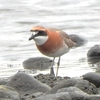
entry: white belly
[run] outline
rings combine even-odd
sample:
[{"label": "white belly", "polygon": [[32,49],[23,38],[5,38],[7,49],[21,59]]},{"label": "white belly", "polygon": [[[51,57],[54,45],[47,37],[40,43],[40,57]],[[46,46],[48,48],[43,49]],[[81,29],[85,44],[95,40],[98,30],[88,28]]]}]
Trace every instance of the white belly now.
[{"label": "white belly", "polygon": [[59,57],[68,52],[69,50],[68,46],[65,46],[65,45],[61,48],[54,51],[56,52],[52,53],[48,53],[47,56],[54,57]]}]

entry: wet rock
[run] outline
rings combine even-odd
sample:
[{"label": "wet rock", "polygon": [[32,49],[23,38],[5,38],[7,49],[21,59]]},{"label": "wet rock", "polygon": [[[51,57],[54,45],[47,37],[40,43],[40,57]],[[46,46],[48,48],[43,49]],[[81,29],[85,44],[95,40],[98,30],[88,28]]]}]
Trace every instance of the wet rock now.
[{"label": "wet rock", "polygon": [[98,62],[99,60],[100,62],[100,45],[93,45],[95,46],[91,47],[89,51],[87,52],[88,62],[94,64]]},{"label": "wet rock", "polygon": [[84,95],[84,93],[82,94],[80,94],[80,92],[73,93],[75,92],[70,93],[66,92],[61,92],[63,93],[49,94],[45,96],[43,96],[33,99],[30,100],[100,100],[100,95]]},{"label": "wet rock", "polygon": [[80,79],[82,80],[77,80],[76,84],[74,85],[77,87],[82,90],[86,93],[91,94],[98,94],[98,90],[95,85],[90,82],[86,80]]},{"label": "wet rock", "polygon": [[[62,93],[50,94],[43,96],[38,97],[33,100],[71,100],[71,97],[68,92],[64,92]],[[60,99],[63,98],[64,97],[64,99]]]},{"label": "wet rock", "polygon": [[[72,96],[71,100],[100,100],[100,95],[80,95],[80,92],[79,94],[77,93],[71,93],[71,98]],[[66,100],[65,98],[64,100]],[[61,100],[61,99],[60,98],[60,100]]]},{"label": "wet rock", "polygon": [[84,79],[87,80],[95,85],[97,88],[100,87],[100,73],[92,72],[90,72],[84,75],[83,76]]},{"label": "wet rock", "polygon": [[27,95],[25,96],[38,92],[44,92],[42,93],[49,91],[51,88],[45,84],[44,84],[40,82],[36,79],[32,77],[32,76],[27,74],[23,72],[19,72],[15,74],[8,83],[8,85],[14,88],[22,95]]},{"label": "wet rock", "polygon": [[16,90],[8,86],[4,85],[0,85],[0,100],[20,100],[20,96],[18,92],[16,91],[14,91]]},{"label": "wet rock", "polygon": [[73,86],[77,87],[83,91],[89,94],[98,94],[98,89],[94,86],[96,85],[92,85],[94,84],[88,82],[87,80],[77,79],[66,79],[68,80],[64,80],[60,82],[49,91],[48,90],[47,94],[52,94],[56,93],[59,89],[63,88],[67,88]]},{"label": "wet rock", "polygon": [[74,41],[76,43],[75,47],[78,47],[84,45],[87,41],[83,38],[80,36],[73,34],[69,35],[69,36],[73,42]]},{"label": "wet rock", "polygon": [[86,95],[88,94],[82,91],[82,90],[77,87],[73,86],[65,88],[63,88],[60,89],[56,92],[58,93],[62,92],[66,92],[71,93],[72,92],[77,93],[77,92],[81,94],[85,94],[83,95],[87,94]]},{"label": "wet rock", "polygon": [[54,63],[51,59],[44,57],[35,57],[33,58],[29,58],[24,61],[23,62],[23,66],[25,69],[36,70],[44,70],[50,68],[53,63]]},{"label": "wet rock", "polygon": [[[46,95],[35,98],[34,100],[58,100],[58,98],[62,96],[66,96],[66,100],[72,100],[69,98],[71,98],[69,94],[70,93],[64,92],[66,93],[62,93],[50,94]],[[63,100],[63,99],[62,98],[62,100]]]},{"label": "wet rock", "polygon": [[46,84],[50,86],[50,87],[54,87],[56,85],[61,81],[65,79],[69,79],[71,77],[63,77],[59,76],[55,77],[54,75],[50,74],[39,74],[33,77],[35,78],[41,82]]},{"label": "wet rock", "polygon": [[100,100],[100,95],[91,95],[87,97],[86,96],[84,100]]},{"label": "wet rock", "polygon": [[97,95],[90,95],[86,93],[80,89],[76,87],[67,87],[69,88],[64,89],[66,88],[63,88],[56,93],[52,94],[49,94],[43,95],[34,99],[30,99],[33,100],[100,100],[100,95],[99,94]]},{"label": "wet rock", "polygon": [[5,79],[1,78],[0,81],[0,85],[6,85],[8,81],[9,80]]},{"label": "wet rock", "polygon": [[75,91],[65,92],[61,92],[53,94],[46,94],[48,95],[38,97],[33,100],[85,100],[83,98],[88,96],[89,95],[80,90],[76,89]]}]

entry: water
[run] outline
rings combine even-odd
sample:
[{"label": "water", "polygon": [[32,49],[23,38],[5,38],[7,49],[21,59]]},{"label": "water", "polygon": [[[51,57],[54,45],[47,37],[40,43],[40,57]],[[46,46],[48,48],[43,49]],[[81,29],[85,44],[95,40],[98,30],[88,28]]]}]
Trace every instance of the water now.
[{"label": "water", "polygon": [[[3,77],[8,77],[14,74],[18,71],[20,70],[24,70],[22,66],[22,62],[26,59],[32,57],[43,56],[36,48],[34,42],[32,41],[27,41],[30,36],[30,30],[33,26],[40,25],[48,27],[53,27],[58,28],[63,30],[69,34],[76,34],[81,36],[87,39],[88,43],[78,48],[70,50],[70,52],[62,56],[61,60],[61,64],[60,68],[59,75],[64,76],[73,76],[71,77],[83,75],[88,72],[94,71],[97,70],[93,67],[88,66],[87,57],[87,52],[90,48],[96,44],[99,44],[100,36],[100,4],[99,6],[100,2],[99,0],[70,0],[54,0],[56,1],[50,0],[21,0],[13,0],[15,1],[9,0],[0,0],[0,76]],[[50,70],[46,70],[42,72],[44,73],[48,73],[49,71]],[[41,70],[39,73],[41,72],[42,74]]]}]

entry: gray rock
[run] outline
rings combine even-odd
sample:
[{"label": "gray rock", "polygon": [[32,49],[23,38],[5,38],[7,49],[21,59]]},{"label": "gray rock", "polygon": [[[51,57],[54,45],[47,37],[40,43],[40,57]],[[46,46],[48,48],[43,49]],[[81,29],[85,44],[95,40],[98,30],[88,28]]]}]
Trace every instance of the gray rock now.
[{"label": "gray rock", "polygon": [[[67,98],[65,100],[72,100],[71,99],[71,97],[68,92],[61,92],[63,93],[50,94],[41,96],[34,99],[35,100],[63,100],[65,99],[60,99],[63,98]],[[32,100],[33,100],[33,99],[32,98]]]},{"label": "gray rock", "polygon": [[[77,88],[78,89],[74,88],[72,89],[71,87],[68,91],[70,92],[65,91],[67,92],[61,92],[61,91],[54,94],[49,94],[35,98],[34,100],[84,100],[84,97],[88,97],[88,94],[85,93],[81,90]],[[73,90],[75,91],[72,91]]]},{"label": "gray rock", "polygon": [[70,35],[69,36],[73,42],[74,41],[76,43],[75,47],[78,47],[83,45],[88,41],[80,36],[73,34],[72,34]]},{"label": "gray rock", "polygon": [[94,45],[94,46],[90,48],[88,52],[87,51],[88,62],[94,64],[98,62],[99,60],[100,62],[100,45]]},{"label": "gray rock", "polygon": [[53,94],[49,94],[35,98],[36,99],[28,99],[31,100],[100,100],[100,95],[89,95],[83,92],[80,92],[81,90],[76,91],[78,90],[68,93],[70,92],[62,92]]},{"label": "gray rock", "polygon": [[92,85],[94,84],[88,82],[88,81],[80,79],[66,79],[68,80],[64,80],[60,82],[49,91],[48,90],[47,94],[51,94],[56,93],[59,89],[64,88],[70,87],[73,86],[77,87],[83,91],[89,94],[98,94],[98,89],[94,86],[96,85]]},{"label": "gray rock", "polygon": [[1,78],[0,81],[0,85],[6,85],[8,81],[9,80],[5,79]]},{"label": "gray rock", "polygon": [[36,70],[44,70],[50,68],[53,63],[54,63],[51,59],[44,57],[35,57],[33,58],[29,58],[24,61],[23,62],[23,66],[25,69]]},{"label": "gray rock", "polygon": [[14,100],[12,99],[8,99],[0,98],[0,100]]},{"label": "gray rock", "polygon": [[84,100],[100,100],[100,95],[90,95],[86,97],[85,96]]},{"label": "gray rock", "polygon": [[77,80],[76,84],[74,85],[85,92],[89,94],[98,94],[98,90],[95,85],[90,82],[86,80],[80,79],[82,80]]},{"label": "gray rock", "polygon": [[16,90],[8,86],[4,85],[0,85],[0,100],[20,100],[20,96],[18,92],[16,91],[14,91]]},{"label": "gray rock", "polygon": [[[100,95],[80,95],[80,92],[79,94],[75,93],[72,93],[70,94],[72,98],[70,99],[73,100],[100,100]],[[65,98],[64,100],[66,100]]]},{"label": "gray rock", "polygon": [[84,79],[87,80],[95,85],[97,88],[100,87],[100,73],[92,72],[90,72],[84,75],[83,76]]},{"label": "gray rock", "polygon": [[87,93],[83,92],[82,90],[77,87],[73,86],[65,88],[63,88],[59,89],[57,92],[57,93],[61,92],[65,92],[72,93],[72,92],[82,94],[80,95],[85,95],[86,94],[87,96]]},{"label": "gray rock", "polygon": [[14,88],[22,95],[29,95],[33,93],[40,92],[44,92],[42,93],[49,91],[51,88],[45,84],[44,84],[40,82],[36,79],[32,77],[32,76],[27,74],[23,72],[19,72],[15,74],[8,83],[8,85]]}]

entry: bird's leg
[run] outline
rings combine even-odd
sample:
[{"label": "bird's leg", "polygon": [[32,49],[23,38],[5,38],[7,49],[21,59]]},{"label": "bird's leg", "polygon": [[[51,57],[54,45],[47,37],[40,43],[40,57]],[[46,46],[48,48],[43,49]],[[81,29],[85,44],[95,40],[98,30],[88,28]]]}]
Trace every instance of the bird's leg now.
[{"label": "bird's leg", "polygon": [[57,78],[59,68],[60,62],[60,56],[57,63],[57,67],[56,76]]},{"label": "bird's leg", "polygon": [[55,76],[53,65],[54,65],[55,58],[54,56],[53,61],[51,65],[50,74]]}]

